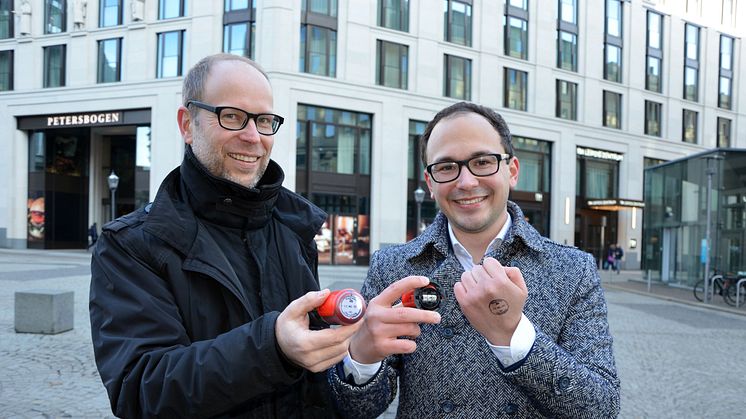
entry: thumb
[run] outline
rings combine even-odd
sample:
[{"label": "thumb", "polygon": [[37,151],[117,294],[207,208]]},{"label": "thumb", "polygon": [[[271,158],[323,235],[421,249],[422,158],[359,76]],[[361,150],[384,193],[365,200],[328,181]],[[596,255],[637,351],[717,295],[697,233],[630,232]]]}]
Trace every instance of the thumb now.
[{"label": "thumb", "polygon": [[306,314],[322,304],[329,295],[330,293],[329,289],[325,289],[320,291],[311,291],[291,302],[286,309],[289,315],[294,316],[305,316]]},{"label": "thumb", "polygon": [[504,267],[506,275],[511,282],[517,286],[522,290],[527,293],[527,288],[523,277],[521,272],[519,268],[513,267],[508,267]]}]

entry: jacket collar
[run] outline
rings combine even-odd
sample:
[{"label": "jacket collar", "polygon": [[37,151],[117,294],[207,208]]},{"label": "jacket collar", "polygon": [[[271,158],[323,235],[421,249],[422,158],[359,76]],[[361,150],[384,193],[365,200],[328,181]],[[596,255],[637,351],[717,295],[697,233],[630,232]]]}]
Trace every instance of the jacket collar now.
[{"label": "jacket collar", "polygon": [[[412,240],[411,245],[402,249],[406,258],[410,260],[420,257],[429,252],[436,252],[435,258],[442,259],[452,252],[448,230],[448,220],[443,213],[439,212],[434,221],[421,235]],[[535,251],[544,252],[544,239],[525,219],[520,207],[511,201],[507,201],[507,209],[512,218],[512,224],[505,237],[503,244],[506,248],[522,243]]]}]

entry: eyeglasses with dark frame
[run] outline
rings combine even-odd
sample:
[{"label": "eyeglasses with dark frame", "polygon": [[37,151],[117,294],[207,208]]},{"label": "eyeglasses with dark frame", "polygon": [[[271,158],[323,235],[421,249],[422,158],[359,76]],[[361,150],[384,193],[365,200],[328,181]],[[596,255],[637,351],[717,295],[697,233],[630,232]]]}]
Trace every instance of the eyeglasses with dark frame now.
[{"label": "eyeglasses with dark frame", "polygon": [[230,131],[238,131],[244,129],[250,119],[254,120],[258,132],[263,135],[273,135],[277,132],[284,121],[284,118],[278,115],[269,113],[251,113],[238,108],[221,106],[216,107],[196,100],[188,100],[185,106],[193,105],[216,114],[218,118],[219,125],[223,128]]},{"label": "eyeglasses with dark frame", "polygon": [[431,164],[425,167],[433,181],[437,183],[446,183],[456,180],[460,175],[462,166],[466,166],[471,173],[477,177],[484,177],[492,175],[499,171],[501,161],[507,161],[513,156],[510,154],[483,154],[465,160],[457,161],[444,161]]}]

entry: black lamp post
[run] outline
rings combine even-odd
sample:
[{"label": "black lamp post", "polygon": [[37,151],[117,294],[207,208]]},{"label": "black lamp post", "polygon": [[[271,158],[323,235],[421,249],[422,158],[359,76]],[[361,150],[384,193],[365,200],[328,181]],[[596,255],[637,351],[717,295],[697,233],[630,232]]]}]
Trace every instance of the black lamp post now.
[{"label": "black lamp post", "polygon": [[114,172],[112,168],[111,174],[107,178],[110,191],[111,195],[111,220],[113,221],[115,218],[116,205],[115,204],[115,193],[119,182],[119,178]]},{"label": "black lamp post", "polygon": [[422,188],[418,186],[418,188],[413,192],[416,205],[416,234],[418,237],[421,233],[421,207],[425,196],[425,192]]}]

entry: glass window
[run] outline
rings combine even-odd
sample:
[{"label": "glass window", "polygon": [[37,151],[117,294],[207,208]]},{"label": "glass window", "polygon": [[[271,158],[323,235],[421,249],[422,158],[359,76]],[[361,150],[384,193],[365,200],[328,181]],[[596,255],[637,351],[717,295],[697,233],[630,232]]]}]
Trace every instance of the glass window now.
[{"label": "glass window", "polygon": [[322,15],[326,15],[332,17],[337,17],[337,0],[302,0],[302,10]]},{"label": "glass window", "polygon": [[98,67],[97,82],[99,83],[116,82],[121,81],[121,46],[122,38],[111,39],[98,41]]},{"label": "glass window", "polygon": [[44,47],[44,74],[43,87],[60,87],[65,86],[66,49],[66,45],[58,45],[54,46]]},{"label": "glass window", "polygon": [[185,16],[185,6],[186,0],[159,0],[159,8],[158,19],[160,20],[181,17]]},{"label": "glass window", "polygon": [[646,89],[652,91],[660,93],[662,89],[661,76],[660,65],[661,67],[661,59],[651,56],[647,56],[646,79]]},{"label": "glass window", "polygon": [[13,0],[0,0],[0,39],[5,39],[14,37],[14,15]]},{"label": "glass window", "polygon": [[645,134],[653,136],[661,137],[661,127],[662,109],[662,105],[663,104],[645,100]]},{"label": "glass window", "polygon": [[622,58],[621,55],[622,51],[620,47],[606,43],[606,58],[604,68],[604,78],[607,80],[622,83],[621,63]]},{"label": "glass window", "polygon": [[255,28],[256,30],[255,22],[242,22],[224,25],[223,44],[223,52],[251,58],[254,56],[254,48]]},{"label": "glass window", "polygon": [[683,111],[683,121],[682,140],[685,142],[695,144],[697,143],[697,138],[698,112],[685,109]]},{"label": "glass window", "polygon": [[424,182],[424,169],[421,160],[419,144],[419,140],[425,129],[427,122],[413,120],[409,120],[409,125],[408,161],[408,179],[413,180],[418,179]]},{"label": "glass window", "polygon": [[725,109],[732,109],[732,97],[733,58],[733,39],[724,35],[720,35],[720,66],[718,107]]},{"label": "glass window", "polygon": [[301,42],[300,71],[313,74],[332,77],[336,77],[336,31],[326,28],[306,24],[301,26]]},{"label": "glass window", "polygon": [[[370,175],[370,150],[371,132],[369,115],[348,111],[304,105],[299,105],[298,112],[298,127],[308,126],[297,133],[299,137],[303,137],[302,141],[298,142],[297,147],[307,147],[310,143],[311,167],[312,171],[333,173]],[[306,150],[301,153],[297,153],[298,157],[308,155]],[[299,167],[306,167],[306,162],[304,158]]]},{"label": "glass window", "polygon": [[504,68],[504,81],[505,85],[504,92],[504,102],[503,106],[507,108],[525,111],[527,110],[527,72],[508,68]]},{"label": "glass window", "polygon": [[[225,6],[224,12],[226,12],[238,10],[249,9],[249,0],[225,0],[224,6]],[[252,7],[256,7],[254,5],[255,0],[251,0]]]},{"label": "glass window", "polygon": [[508,16],[505,28],[505,54],[517,58],[524,59],[528,59],[527,49],[528,37],[528,21],[516,17]]},{"label": "glass window", "polygon": [[622,0],[606,0],[606,34],[615,37],[621,38],[622,34]]},{"label": "glass window", "polygon": [[408,73],[408,46],[390,42],[378,40],[377,45],[377,56],[378,60],[377,71],[377,85],[402,89],[407,89]]},{"label": "glass window", "polygon": [[657,13],[648,10],[647,15],[647,19],[648,31],[647,36],[648,48],[660,50],[662,49],[662,22],[663,16]]},{"label": "glass window", "polygon": [[45,34],[51,34],[65,32],[67,20],[66,11],[67,9],[65,0],[45,0]]},{"label": "glass window", "polygon": [[99,0],[99,27],[104,27],[117,26],[122,24],[122,0]]},{"label": "glass window", "polygon": [[571,71],[577,71],[577,35],[563,31],[559,31],[558,59],[557,66],[559,68]]},{"label": "glass window", "polygon": [[618,163],[604,160],[584,159],[584,175],[583,177],[585,185],[584,196],[589,199],[599,199],[612,198],[617,195],[618,171]]},{"label": "glass window", "polygon": [[8,91],[13,90],[13,82],[14,76],[13,71],[14,67],[13,60],[14,50],[6,50],[4,51],[0,51],[0,91]]},{"label": "glass window", "polygon": [[608,91],[603,91],[603,114],[604,112],[603,125],[606,127],[621,129],[621,105],[622,95],[620,94]]},{"label": "glass window", "polygon": [[684,82],[684,99],[694,101],[698,101],[698,70],[694,68],[687,66],[685,67]]},{"label": "glass window", "polygon": [[726,148],[731,146],[731,140],[730,142],[731,134],[731,121],[730,119],[718,117],[717,120],[717,147],[722,148]]},{"label": "glass window", "polygon": [[182,75],[183,67],[183,42],[184,30],[177,31],[158,33],[157,59],[156,78],[177,77]]},{"label": "glass window", "polygon": [[408,32],[409,14],[409,0],[379,0],[378,25],[387,28],[401,31]]},{"label": "glass window", "polygon": [[471,60],[446,54],[444,57],[444,96],[465,100],[470,100],[471,82]]},{"label": "glass window", "polygon": [[577,85],[578,84],[562,80],[557,80],[556,83],[557,96],[556,105],[556,117],[569,120],[577,120]]},{"label": "glass window", "polygon": [[560,10],[559,17],[562,21],[573,24],[577,24],[577,0],[559,0],[559,4]]},{"label": "glass window", "polygon": [[686,24],[685,52],[685,58],[691,60],[698,61],[699,45],[699,27],[690,24]]},{"label": "glass window", "polygon": [[470,4],[454,0],[444,0],[444,31],[445,41],[467,46],[471,46],[471,42],[472,8]]}]

